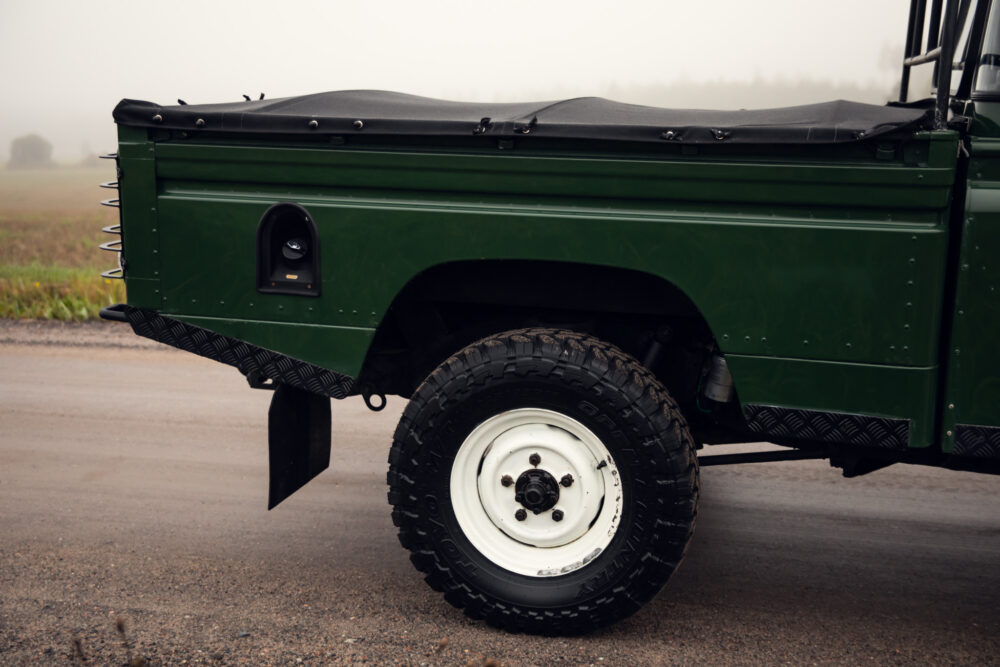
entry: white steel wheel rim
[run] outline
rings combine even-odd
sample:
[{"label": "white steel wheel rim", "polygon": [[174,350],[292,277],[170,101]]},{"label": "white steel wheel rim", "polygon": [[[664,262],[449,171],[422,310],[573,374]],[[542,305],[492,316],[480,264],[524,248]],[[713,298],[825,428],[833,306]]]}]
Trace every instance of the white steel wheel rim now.
[{"label": "white steel wheel rim", "polygon": [[[502,413],[488,419],[474,429],[460,446],[451,470],[450,487],[452,508],[463,533],[476,549],[493,563],[511,572],[534,577],[551,577],[570,573],[584,566],[602,553],[611,542],[620,523],[623,502],[620,478],[615,462],[601,440],[583,424],[561,413],[539,408],[522,408]],[[518,482],[528,470],[543,470],[558,482],[571,475],[570,484],[558,483],[558,499],[553,506],[538,512],[527,510],[522,521],[516,515],[526,507],[514,499]],[[534,453],[541,461],[536,466],[530,462]],[[557,511],[563,513],[560,522],[554,519]]]}]

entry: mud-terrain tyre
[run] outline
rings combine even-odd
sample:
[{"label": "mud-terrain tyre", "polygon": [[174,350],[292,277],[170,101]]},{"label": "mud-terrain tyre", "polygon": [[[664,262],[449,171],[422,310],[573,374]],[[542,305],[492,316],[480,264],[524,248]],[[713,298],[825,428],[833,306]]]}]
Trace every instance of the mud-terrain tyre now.
[{"label": "mud-terrain tyre", "polygon": [[546,634],[576,634],[615,622],[635,612],[661,589],[681,560],[694,527],[698,494],[698,468],[692,439],[685,420],[665,388],[640,363],[612,345],[584,334],[552,329],[524,329],[501,333],[473,343],[439,365],[416,390],[396,429],[389,459],[389,499],[399,539],[430,586],[469,616],[509,630]]}]

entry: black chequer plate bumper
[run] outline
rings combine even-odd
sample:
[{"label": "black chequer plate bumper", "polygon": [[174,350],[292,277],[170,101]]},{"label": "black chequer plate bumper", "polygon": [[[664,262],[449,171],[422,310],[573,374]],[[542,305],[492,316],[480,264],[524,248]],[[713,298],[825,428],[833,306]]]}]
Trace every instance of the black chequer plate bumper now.
[{"label": "black chequer plate bumper", "polygon": [[126,304],[118,304],[101,309],[100,316],[104,319],[129,323],[136,334],[235,367],[252,381],[267,379],[308,391],[315,394],[340,399],[352,394],[355,384],[352,377],[299,360],[162,315],[154,311],[132,307]]}]

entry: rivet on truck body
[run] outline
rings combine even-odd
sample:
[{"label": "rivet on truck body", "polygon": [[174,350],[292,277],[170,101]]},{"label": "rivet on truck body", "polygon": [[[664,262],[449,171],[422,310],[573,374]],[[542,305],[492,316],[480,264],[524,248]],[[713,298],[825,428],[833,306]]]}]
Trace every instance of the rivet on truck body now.
[{"label": "rivet on truck body", "polygon": [[162,115],[158,114],[157,114],[152,117],[153,122],[159,123],[163,121]]},{"label": "rivet on truck body", "polygon": [[198,118],[195,123],[196,127],[197,127],[201,128],[205,126],[205,120],[201,118]]}]

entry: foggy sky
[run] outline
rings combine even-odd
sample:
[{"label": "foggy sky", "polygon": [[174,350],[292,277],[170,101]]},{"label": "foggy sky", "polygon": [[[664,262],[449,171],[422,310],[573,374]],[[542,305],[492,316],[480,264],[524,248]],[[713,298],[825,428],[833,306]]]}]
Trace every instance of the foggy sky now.
[{"label": "foggy sky", "polygon": [[12,137],[37,132],[53,142],[57,161],[79,161],[84,146],[98,153],[116,148],[111,109],[123,97],[173,104],[179,96],[189,103],[231,101],[265,92],[269,98],[332,90],[369,88],[472,101],[506,101],[600,95],[628,102],[684,107],[764,107],[833,99],[842,88],[861,101],[881,102],[898,79],[908,0],[702,0],[622,0],[615,2],[552,0],[485,2],[451,0],[395,2],[369,0],[198,2],[0,0],[0,162],[6,162]]}]

